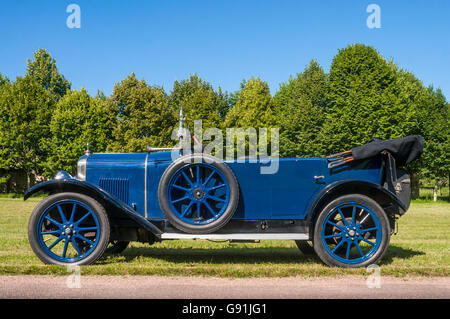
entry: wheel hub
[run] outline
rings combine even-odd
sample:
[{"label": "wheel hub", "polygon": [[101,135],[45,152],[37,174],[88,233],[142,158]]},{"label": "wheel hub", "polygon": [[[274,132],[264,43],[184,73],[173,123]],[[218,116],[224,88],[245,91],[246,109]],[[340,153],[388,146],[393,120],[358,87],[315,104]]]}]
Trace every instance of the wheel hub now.
[{"label": "wheel hub", "polygon": [[194,189],[193,193],[193,197],[198,200],[201,200],[204,196],[205,193],[204,192],[201,188],[198,188]]}]

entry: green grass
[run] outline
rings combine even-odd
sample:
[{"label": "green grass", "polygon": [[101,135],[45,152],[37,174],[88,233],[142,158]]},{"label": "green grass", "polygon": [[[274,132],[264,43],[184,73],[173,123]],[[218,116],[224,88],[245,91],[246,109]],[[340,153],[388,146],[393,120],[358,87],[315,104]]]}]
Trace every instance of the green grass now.
[{"label": "green grass", "polygon": [[[365,269],[343,269],[326,267],[317,257],[308,257],[301,254],[293,241],[265,241],[253,244],[202,241],[165,241],[151,246],[135,242],[120,256],[108,256],[101,259],[94,265],[82,267],[82,274],[103,275],[174,275],[232,277],[275,277],[298,276],[308,277],[321,276],[367,275]],[[391,238],[391,242],[387,253],[380,263],[381,273],[398,277],[423,276],[450,276],[450,203],[420,203],[414,202],[407,214],[399,220],[399,234]],[[65,267],[43,265],[30,248],[27,237],[27,224],[30,213],[40,199],[32,199],[25,202],[20,199],[4,199],[0,200],[0,274],[41,274],[68,275]]]}]

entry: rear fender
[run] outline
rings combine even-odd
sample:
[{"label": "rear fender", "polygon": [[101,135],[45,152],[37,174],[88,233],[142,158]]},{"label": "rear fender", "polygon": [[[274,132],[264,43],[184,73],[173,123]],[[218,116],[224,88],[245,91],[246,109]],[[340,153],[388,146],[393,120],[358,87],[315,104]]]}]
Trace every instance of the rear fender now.
[{"label": "rear fender", "polygon": [[407,211],[408,206],[400,200],[398,196],[380,185],[365,181],[357,180],[343,180],[341,181],[337,181],[326,186],[314,199],[308,209],[307,214],[307,219],[309,222],[313,222],[324,206],[335,198],[348,194],[363,194],[373,199],[380,204],[380,205],[386,212],[389,218],[396,214],[402,215]]},{"label": "rear fender", "polygon": [[42,192],[52,194],[64,192],[68,192],[81,193],[89,196],[95,199],[108,208],[106,212],[111,213],[111,209],[120,216],[129,218],[145,229],[149,231],[159,238],[161,233],[161,230],[151,223],[145,218],[137,213],[130,207],[92,183],[82,181],[60,174],[61,178],[43,182],[32,187],[25,192],[24,200],[26,200],[35,193]]}]

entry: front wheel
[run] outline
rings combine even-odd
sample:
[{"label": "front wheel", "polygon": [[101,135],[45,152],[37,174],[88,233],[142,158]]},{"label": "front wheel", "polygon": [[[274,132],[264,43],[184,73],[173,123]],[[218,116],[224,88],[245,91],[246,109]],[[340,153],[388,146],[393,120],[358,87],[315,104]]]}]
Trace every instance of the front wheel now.
[{"label": "front wheel", "polygon": [[84,265],[93,263],[102,256],[109,242],[110,232],[110,226],[108,217],[103,207],[95,200],[88,196],[76,193],[59,193],[48,197],[39,203],[33,211],[30,218],[28,228],[28,236],[31,247],[37,256],[42,261],[47,264],[64,265]]},{"label": "front wheel", "polygon": [[330,202],[320,213],[315,224],[314,235],[314,249],[323,262],[330,266],[350,268],[364,267],[375,263],[382,258],[389,244],[390,236],[390,230],[389,221],[383,210],[378,203],[366,196],[357,194],[353,194],[340,197]]}]

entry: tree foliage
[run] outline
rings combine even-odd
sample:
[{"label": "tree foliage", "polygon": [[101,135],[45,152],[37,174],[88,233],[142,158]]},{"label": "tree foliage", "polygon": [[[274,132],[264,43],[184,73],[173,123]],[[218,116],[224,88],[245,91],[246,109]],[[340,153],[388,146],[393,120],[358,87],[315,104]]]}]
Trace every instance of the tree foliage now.
[{"label": "tree foliage", "polygon": [[[214,89],[212,85],[195,74],[184,80],[175,82],[169,95],[160,87],[150,85],[133,74],[116,84],[111,95],[106,97],[101,91],[92,97],[85,89],[71,91],[71,84],[58,70],[55,61],[45,49],[36,50],[33,61],[28,60],[26,76],[11,80],[0,73],[0,176],[0,183],[5,182],[8,172],[14,170],[25,171],[29,176],[45,174],[49,178],[60,168],[75,173],[76,163],[89,141],[91,151],[144,152],[147,145],[158,147],[175,145],[170,133],[177,128],[179,107],[182,106],[191,132],[194,127],[194,120],[203,120],[203,130],[212,127],[222,128],[226,138],[225,128],[256,128],[280,128],[280,156],[285,157],[301,157],[322,156],[346,150],[365,143],[376,137],[386,139],[418,134],[424,136],[425,148],[422,158],[408,167],[415,177],[421,177],[440,185],[448,183],[450,168],[449,154],[450,150],[449,104],[440,90],[426,86],[410,72],[404,70],[385,58],[372,47],[356,43],[339,50],[332,61],[329,73],[325,73],[317,62],[312,60],[303,71],[282,84],[272,98],[268,84],[257,77],[242,81],[239,90],[230,93]],[[244,145],[249,149],[249,142]]]},{"label": "tree foliage", "polygon": [[113,117],[113,140],[108,148],[110,151],[129,152],[142,152],[146,151],[148,145],[155,147],[172,146],[173,142],[171,139],[171,134],[176,122],[175,114],[170,110],[168,97],[162,88],[148,85],[144,80],[138,80],[133,73],[115,86],[111,97],[107,100],[108,108]]},{"label": "tree foliage", "polygon": [[189,78],[181,81],[175,81],[170,97],[170,104],[174,116],[178,116],[179,109],[181,105],[189,127],[193,131],[194,124],[194,120],[202,120],[203,128],[206,129],[212,127],[219,127],[221,120],[221,115],[224,116],[228,109],[226,96],[219,88],[219,92],[216,92],[213,88],[210,83],[206,82],[196,75],[191,75]]},{"label": "tree foliage", "polygon": [[52,95],[48,92],[33,78],[26,76],[18,79],[13,83],[5,83],[0,88],[0,167],[7,170],[12,169],[25,170],[30,178],[33,171],[36,174],[40,174],[42,170],[41,163],[46,157],[46,153],[41,147],[44,140],[51,137],[49,126],[51,115],[54,110],[56,101]]},{"label": "tree foliage", "polygon": [[90,151],[100,152],[104,152],[111,140],[111,123],[112,119],[105,106],[105,102],[96,97],[91,97],[84,88],[79,91],[75,90],[65,95],[58,103],[51,119],[50,126],[51,138],[45,140],[43,146],[46,150],[48,155],[45,164],[45,174],[50,177],[58,170],[65,170],[73,174],[76,172],[76,162],[86,149],[87,142],[90,142]]},{"label": "tree foliage", "polygon": [[240,127],[245,129],[250,127],[257,128],[261,127],[270,128],[276,126],[276,112],[273,105],[268,84],[259,78],[252,78],[248,80],[238,94],[237,101],[227,114],[224,122],[224,126],[229,128],[236,127]]},{"label": "tree foliage", "polygon": [[64,76],[60,74],[57,68],[55,59],[53,59],[47,51],[43,49],[39,49],[38,51],[34,52],[34,61],[28,60],[27,63],[27,75],[33,78],[45,89],[49,91],[57,97],[58,99],[66,94],[66,92],[70,90],[71,86],[70,82],[66,80]]},{"label": "tree foliage", "polygon": [[332,62],[329,75],[328,95],[329,107],[320,138],[321,155],[343,151],[357,145],[361,145],[376,137],[385,139],[404,136],[405,131],[411,124],[408,117],[405,117],[406,105],[399,103],[396,97],[396,73],[394,67],[379,54],[373,47],[357,44],[338,51]]},{"label": "tree foliage", "polygon": [[307,157],[316,156],[320,153],[318,135],[322,128],[327,105],[326,95],[327,89],[327,76],[323,70],[316,61],[311,61],[302,73],[297,74],[295,78],[290,78],[288,82],[281,85],[279,90],[275,95],[273,101],[280,113],[277,117],[280,128],[280,155],[283,157]]}]

